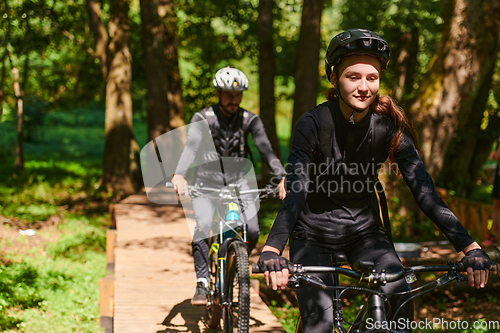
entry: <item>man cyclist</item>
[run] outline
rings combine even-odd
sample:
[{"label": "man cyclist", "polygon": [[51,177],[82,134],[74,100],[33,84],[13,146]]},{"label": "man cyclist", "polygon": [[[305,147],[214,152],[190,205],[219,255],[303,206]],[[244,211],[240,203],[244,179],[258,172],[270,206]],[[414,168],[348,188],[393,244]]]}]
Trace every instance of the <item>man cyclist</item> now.
[{"label": "man cyclist", "polygon": [[[221,170],[220,159],[227,158],[238,160],[244,159],[249,151],[247,143],[248,134],[251,133],[254,141],[263,159],[269,166],[274,174],[280,178],[284,175],[285,171],[280,161],[273,152],[260,117],[240,107],[243,91],[248,90],[248,80],[244,73],[235,68],[226,67],[219,70],[216,74],[213,82],[219,102],[201,110],[192,117],[191,126],[197,122],[206,120],[218,157],[207,156],[211,153],[200,148],[204,139],[200,131],[190,130],[188,134],[187,141],[172,180],[175,189],[179,195],[188,195],[188,183],[185,178],[187,171],[197,156],[205,154],[202,159],[210,162],[200,164],[195,176],[195,183],[214,186],[227,185],[236,181],[242,185],[242,189],[248,188],[248,184],[243,180],[233,177],[224,170]],[[191,301],[192,306],[206,306],[208,289],[208,259],[209,249],[207,239],[209,235],[213,216],[218,202],[209,198],[199,197],[192,200],[196,225],[193,237],[192,248],[197,279],[197,285],[195,294]],[[255,204],[250,204],[244,212],[249,217],[247,222],[248,228],[249,252],[255,247],[259,236],[259,229]],[[278,186],[280,199],[285,198],[284,179],[281,179]]]}]

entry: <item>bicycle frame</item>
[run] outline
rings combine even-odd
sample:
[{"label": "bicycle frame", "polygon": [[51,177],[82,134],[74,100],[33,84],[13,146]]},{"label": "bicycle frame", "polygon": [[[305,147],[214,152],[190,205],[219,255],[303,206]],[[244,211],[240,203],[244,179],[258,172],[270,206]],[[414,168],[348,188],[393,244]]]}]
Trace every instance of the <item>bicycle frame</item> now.
[{"label": "bicycle frame", "polygon": [[[334,331],[338,333],[369,333],[373,330],[359,331],[366,314],[375,322],[384,323],[387,319],[385,308],[386,294],[380,291],[380,287],[388,282],[393,282],[404,278],[409,284],[416,281],[415,272],[448,272],[442,276],[410,292],[412,296],[400,305],[392,315],[394,319],[400,309],[409,301],[422,294],[453,281],[466,281],[467,279],[460,273],[466,270],[461,262],[454,264],[450,262],[446,265],[424,265],[409,267],[395,273],[376,272],[372,270],[366,273],[361,273],[347,268],[326,266],[306,266],[289,264],[290,275],[288,286],[294,288],[299,288],[306,285],[314,287],[333,291]],[[367,305],[361,308],[353,322],[349,323],[349,330],[345,329],[343,325],[345,321],[342,314],[341,294],[347,290],[357,290],[371,293]],[[371,289],[356,287],[341,287],[339,283],[339,273],[367,284]],[[304,273],[333,273],[333,286],[328,286],[319,278]],[[396,333],[401,331],[381,329],[375,329],[376,332]],[[257,265],[252,265],[252,273],[263,273]],[[492,261],[490,271],[498,271],[496,263]],[[296,332],[301,332],[301,322],[300,317]],[[409,294],[404,292],[392,294],[397,295]]]},{"label": "bicycle frame", "polygon": [[[212,242],[209,251],[209,295],[206,307],[207,318],[206,322],[210,328],[219,327],[222,315],[225,332],[231,332],[237,328],[240,333],[248,333],[250,295],[249,287],[250,283],[248,267],[248,244],[247,235],[248,227],[245,214],[246,202],[251,200],[255,201],[269,195],[275,195],[276,191],[270,186],[260,189],[241,190],[241,184],[231,184],[226,188],[220,189],[201,186],[188,186],[189,194],[193,197],[205,196],[217,200],[218,228],[218,234],[211,237]],[[258,194],[254,199],[242,199],[242,195],[253,194]],[[207,195],[204,191],[219,195],[216,197]],[[167,187],[173,187],[172,183],[167,183]],[[238,294],[233,292],[238,289]],[[239,218],[243,213],[243,219]],[[233,300],[236,295],[237,301]]]}]

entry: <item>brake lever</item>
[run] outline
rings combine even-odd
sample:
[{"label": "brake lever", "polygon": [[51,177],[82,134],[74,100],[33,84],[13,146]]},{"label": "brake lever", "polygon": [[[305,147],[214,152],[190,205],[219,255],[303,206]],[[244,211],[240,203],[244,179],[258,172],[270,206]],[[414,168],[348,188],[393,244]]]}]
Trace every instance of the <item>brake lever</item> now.
[{"label": "brake lever", "polygon": [[305,285],[308,285],[316,287],[323,289],[327,288],[326,284],[319,278],[314,276],[299,274],[301,275],[294,275],[290,276],[287,285],[290,288],[299,288]]}]

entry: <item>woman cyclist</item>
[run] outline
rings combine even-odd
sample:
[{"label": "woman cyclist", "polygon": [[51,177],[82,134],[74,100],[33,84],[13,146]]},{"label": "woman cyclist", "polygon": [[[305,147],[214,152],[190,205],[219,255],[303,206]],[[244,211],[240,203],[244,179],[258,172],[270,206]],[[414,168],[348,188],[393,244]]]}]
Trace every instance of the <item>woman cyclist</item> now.
[{"label": "woman cyclist", "polygon": [[[432,179],[426,171],[419,155],[415,134],[404,115],[391,97],[378,95],[381,71],[387,67],[390,55],[389,45],[376,33],[360,29],[352,29],[339,34],[330,41],[326,56],[326,72],[332,87],[327,92],[327,101],[303,115],[296,125],[288,161],[288,171],[286,179],[287,195],[277,216],[259,260],[259,265],[265,273],[266,281],[275,290],[285,288],[288,276],[287,261],[280,256],[287,241],[290,237],[290,257],[292,262],[304,265],[332,265],[331,256],[339,250],[345,253],[350,264],[363,260],[374,262],[374,270],[392,272],[400,271],[403,266],[391,243],[381,230],[381,222],[375,186],[378,182],[378,172],[388,157],[397,166],[423,212],[441,229],[457,250],[465,254],[464,260],[471,286],[484,287],[488,278],[489,257],[472,238],[436,193]],[[332,292],[305,286],[297,291],[304,333],[333,332]],[[386,293],[406,291],[411,288],[403,280],[387,284],[382,289]],[[402,318],[413,319],[413,306],[410,301],[400,312]],[[389,298],[393,310],[405,300],[401,297]],[[328,283],[332,284],[330,275],[318,275]]]}]

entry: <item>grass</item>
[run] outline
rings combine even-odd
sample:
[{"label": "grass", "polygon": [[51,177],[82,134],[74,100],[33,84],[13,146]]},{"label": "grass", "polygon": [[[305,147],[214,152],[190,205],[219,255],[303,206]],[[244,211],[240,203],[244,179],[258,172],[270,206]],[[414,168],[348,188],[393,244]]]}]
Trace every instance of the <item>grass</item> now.
[{"label": "grass", "polygon": [[[99,320],[99,279],[106,274],[105,235],[108,224],[107,198],[103,197],[98,188],[104,142],[104,110],[94,105],[61,112],[44,113],[43,123],[29,127],[33,132],[24,146],[25,158],[25,171],[17,174],[14,169],[15,133],[15,124],[9,120],[0,123],[0,215],[3,223],[0,228],[0,327],[2,332],[103,332]],[[22,236],[17,230],[31,229],[36,233],[32,236]],[[139,123],[139,137],[144,135],[144,125]]]}]

